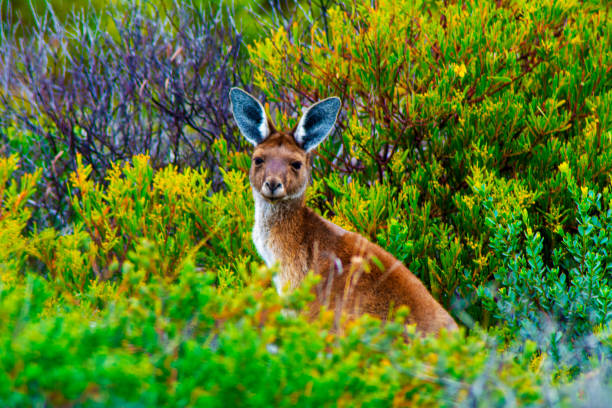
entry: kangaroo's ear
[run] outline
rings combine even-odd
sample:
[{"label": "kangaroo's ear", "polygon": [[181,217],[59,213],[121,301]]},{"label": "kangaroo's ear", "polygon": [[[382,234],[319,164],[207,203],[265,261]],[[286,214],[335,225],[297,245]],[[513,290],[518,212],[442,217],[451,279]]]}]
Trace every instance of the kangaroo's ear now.
[{"label": "kangaroo's ear", "polygon": [[270,130],[264,109],[260,102],[251,95],[240,88],[233,87],[229,93],[233,115],[242,134],[251,144],[257,145],[267,138],[270,133]]},{"label": "kangaroo's ear", "polygon": [[335,123],[342,103],[338,97],[332,97],[323,100],[311,106],[305,111],[296,128],[294,134],[294,138],[297,144],[307,152],[313,149],[327,137],[331,131]]}]

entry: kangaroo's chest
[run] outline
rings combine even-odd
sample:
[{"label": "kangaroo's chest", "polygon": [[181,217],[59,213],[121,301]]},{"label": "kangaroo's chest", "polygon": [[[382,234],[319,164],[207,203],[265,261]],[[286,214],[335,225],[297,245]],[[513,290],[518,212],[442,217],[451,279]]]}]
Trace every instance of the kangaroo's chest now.
[{"label": "kangaroo's chest", "polygon": [[258,253],[263,259],[268,267],[272,267],[279,259],[272,246],[270,242],[268,242],[270,237],[270,233],[269,228],[265,228],[256,221],[252,233],[252,239]]},{"label": "kangaroo's chest", "polygon": [[274,228],[268,228],[260,223],[256,220],[252,234],[253,241],[258,253],[263,259],[269,268],[278,263],[280,269],[273,279],[276,288],[278,293],[282,294],[288,289],[292,289],[299,285],[301,281],[306,274],[308,269],[305,249],[293,244],[290,238],[278,233]]}]

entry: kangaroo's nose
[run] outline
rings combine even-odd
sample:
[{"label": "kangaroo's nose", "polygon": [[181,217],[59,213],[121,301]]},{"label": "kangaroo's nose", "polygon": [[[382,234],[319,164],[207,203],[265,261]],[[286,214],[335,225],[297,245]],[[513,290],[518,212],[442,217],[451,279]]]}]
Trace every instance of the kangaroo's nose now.
[{"label": "kangaroo's nose", "polygon": [[278,181],[272,180],[270,181],[266,181],[265,184],[271,193],[273,194],[275,190],[276,190],[281,187],[282,187],[282,183]]}]

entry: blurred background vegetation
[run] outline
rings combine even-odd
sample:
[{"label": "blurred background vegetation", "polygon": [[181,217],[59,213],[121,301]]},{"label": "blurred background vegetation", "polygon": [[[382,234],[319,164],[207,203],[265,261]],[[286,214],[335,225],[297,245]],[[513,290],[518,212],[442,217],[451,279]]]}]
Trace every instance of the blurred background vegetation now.
[{"label": "blurred background vegetation", "polygon": [[3,12],[3,20],[11,20],[15,22],[19,22],[19,31],[21,35],[29,28],[35,24],[35,16],[43,15],[48,10],[53,10],[54,14],[63,22],[69,14],[73,12],[80,12],[90,7],[99,10],[109,2],[100,0],[93,0],[86,2],[75,0],[20,0],[14,1],[2,0]]},{"label": "blurred background vegetation", "polygon": [[[265,21],[266,14],[272,11],[290,12],[295,4],[284,0],[195,0],[191,3],[196,7],[211,11],[213,15],[220,9],[231,9],[231,15],[237,27],[247,40],[251,40],[262,34]],[[52,10],[61,21],[65,21],[70,14],[75,12],[79,13],[89,9],[100,10],[109,5],[127,4],[127,2],[112,0],[90,0],[86,1],[72,0],[2,0],[3,17],[20,22],[19,32],[20,36],[35,23],[35,15],[43,15],[46,10]],[[174,5],[174,0],[136,0],[140,3],[148,3],[151,7],[167,13]],[[329,0],[316,1],[304,2],[306,7],[317,9],[325,7]]]}]

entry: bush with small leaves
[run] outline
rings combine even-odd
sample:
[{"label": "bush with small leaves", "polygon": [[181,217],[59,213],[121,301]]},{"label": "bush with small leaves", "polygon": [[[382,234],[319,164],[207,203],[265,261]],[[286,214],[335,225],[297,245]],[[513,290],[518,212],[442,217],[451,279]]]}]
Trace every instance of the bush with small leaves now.
[{"label": "bush with small leaves", "polygon": [[[241,140],[234,131],[227,95],[232,85],[248,87],[250,71],[241,58],[242,36],[229,22],[224,9],[212,14],[187,2],[179,2],[159,10],[141,2],[124,7],[110,5],[100,11],[89,9],[70,15],[66,22],[60,21],[51,10],[37,17],[38,24],[32,26],[23,38],[17,38],[11,25],[0,25],[0,54],[0,139],[5,145],[4,154],[15,152],[27,159],[23,170],[44,169],[41,181],[44,193],[35,202],[44,209],[36,219],[48,225],[64,225],[70,216],[69,195],[66,187],[67,175],[76,169],[78,153],[91,169],[96,179],[101,182],[114,161],[127,160],[138,154],[147,154],[156,168],[171,164],[182,168],[186,166],[218,169],[220,164],[212,146],[214,140],[223,139],[233,151],[241,147]],[[216,171],[208,173],[217,188],[222,182],[220,173]]]},{"label": "bush with small leaves", "polygon": [[586,364],[575,353],[596,354],[600,351],[593,332],[597,329],[610,323],[612,314],[612,195],[607,187],[600,193],[579,186],[566,165],[561,164],[561,170],[577,208],[577,229],[573,231],[558,230],[560,244],[550,255],[544,252],[544,239],[539,232],[533,230],[531,219],[526,211],[514,211],[507,216],[498,211],[485,184],[477,192],[481,197],[487,216],[487,225],[491,234],[491,244],[498,267],[494,274],[495,279],[492,284],[480,286],[478,292],[483,300],[483,306],[493,313],[494,317],[504,323],[507,329],[521,340],[530,339],[559,361],[574,364]]}]

